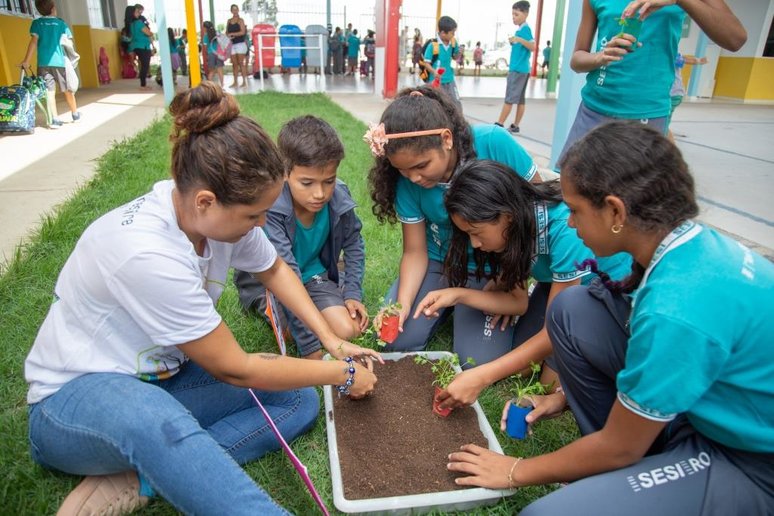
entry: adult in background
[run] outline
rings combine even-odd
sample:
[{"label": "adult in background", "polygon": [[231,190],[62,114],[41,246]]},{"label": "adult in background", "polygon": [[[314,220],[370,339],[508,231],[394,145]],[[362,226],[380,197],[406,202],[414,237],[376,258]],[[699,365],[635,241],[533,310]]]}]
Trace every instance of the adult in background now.
[{"label": "adult in background", "polygon": [[239,8],[236,4],[232,4],[230,8],[232,16],[227,22],[226,34],[230,39],[232,44],[231,51],[231,59],[233,68],[234,80],[230,87],[239,87],[238,81],[240,74],[242,77],[242,86],[247,86],[247,67],[246,58],[248,50],[247,46],[246,37],[247,32],[244,21],[239,15]]},{"label": "adult in background", "polygon": [[141,11],[138,3],[133,9],[127,8],[125,19],[125,32],[130,35],[129,52],[134,53],[137,57],[139,62],[140,90],[152,90],[151,86],[147,86],[147,78],[149,77],[150,65],[150,61],[152,54],[152,39],[153,35],[148,25],[141,16]]}]

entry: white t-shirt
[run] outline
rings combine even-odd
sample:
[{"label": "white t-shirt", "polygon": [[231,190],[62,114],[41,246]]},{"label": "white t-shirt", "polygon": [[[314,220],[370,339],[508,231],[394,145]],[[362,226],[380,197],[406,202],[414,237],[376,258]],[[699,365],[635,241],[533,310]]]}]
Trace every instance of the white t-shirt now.
[{"label": "white t-shirt", "polygon": [[179,227],[172,201],[173,180],[158,182],[151,192],[102,216],[87,228],[60,273],[55,290],[55,299],[25,362],[25,377],[29,384],[28,403],[35,403],[52,394],[71,380],[87,373],[106,372],[129,374],[145,380],[164,379],[176,374],[187,358],[176,346],[203,337],[215,329],[222,320],[215,307],[224,288],[230,266],[253,273],[268,270],[276,260],[276,251],[260,228],[256,228],[235,244],[207,240],[203,256],[197,255],[191,242]]}]

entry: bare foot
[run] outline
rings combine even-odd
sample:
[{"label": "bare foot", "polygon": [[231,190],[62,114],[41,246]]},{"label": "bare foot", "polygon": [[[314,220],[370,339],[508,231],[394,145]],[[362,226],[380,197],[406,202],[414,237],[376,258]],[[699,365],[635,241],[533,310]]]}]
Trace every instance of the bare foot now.
[{"label": "bare foot", "polygon": [[140,89],[142,91],[148,91],[152,90],[152,87],[150,86],[140,86],[139,90]]},{"label": "bare foot", "polygon": [[238,86],[239,85],[235,82],[233,83],[228,87],[233,88],[237,88]]}]

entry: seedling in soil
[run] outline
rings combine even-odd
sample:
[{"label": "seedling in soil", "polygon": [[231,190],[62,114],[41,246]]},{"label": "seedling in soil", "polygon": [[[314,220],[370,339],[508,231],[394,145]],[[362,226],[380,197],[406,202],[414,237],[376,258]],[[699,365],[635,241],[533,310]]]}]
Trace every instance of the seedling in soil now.
[{"label": "seedling in soil", "polygon": [[519,374],[511,376],[513,382],[509,388],[509,391],[513,397],[508,413],[506,425],[506,433],[513,438],[522,439],[526,436],[527,428],[526,416],[533,410],[533,408],[528,397],[538,395],[545,395],[550,389],[552,385],[545,385],[539,382],[539,378],[541,371],[540,365],[531,361],[530,366],[531,373],[528,379]]},{"label": "seedling in soil", "polygon": [[402,306],[400,303],[391,303],[382,308],[381,324],[379,330],[380,345],[391,344],[397,338],[399,331],[399,317]]},{"label": "seedling in soil", "polygon": [[[431,383],[434,385],[433,408],[433,412],[442,417],[446,417],[451,413],[452,408],[441,409],[437,400],[438,396],[453,380],[457,373],[455,367],[459,367],[459,358],[457,354],[453,354],[435,361],[431,361],[425,355],[416,355],[414,360],[418,364],[430,364],[431,369],[436,379]],[[468,357],[465,363],[472,366],[476,364],[472,358]]]}]

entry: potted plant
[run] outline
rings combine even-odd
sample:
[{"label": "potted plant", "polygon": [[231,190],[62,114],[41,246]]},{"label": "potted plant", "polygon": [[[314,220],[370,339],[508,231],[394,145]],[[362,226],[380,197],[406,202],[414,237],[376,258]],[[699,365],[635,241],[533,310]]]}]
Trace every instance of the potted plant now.
[{"label": "potted plant", "polygon": [[[433,402],[433,413],[441,417],[447,417],[453,409],[449,408],[442,409],[439,407],[440,403],[437,398],[442,391],[447,388],[457,374],[456,368],[459,367],[459,358],[457,354],[452,354],[451,356],[440,359],[436,361],[432,361],[423,355],[417,355],[414,359],[417,364],[430,364],[431,370],[436,379],[431,383],[434,387]],[[466,363],[472,365],[476,365],[472,358],[468,357]]]},{"label": "potted plant", "polygon": [[536,395],[543,395],[547,393],[550,387],[539,382],[541,366],[531,361],[530,366],[531,375],[527,379],[523,375],[517,374],[510,377],[513,381],[509,389],[513,397],[508,412],[506,423],[506,432],[509,437],[519,439],[523,439],[527,433],[528,425],[526,421],[526,416],[534,409],[528,397]]},{"label": "potted plant", "polygon": [[[402,306],[400,303],[390,303],[383,307],[381,312],[382,314],[378,331],[379,338],[384,344],[391,344],[397,338],[399,330],[399,317]],[[376,325],[376,320],[373,321]]]},{"label": "potted plant", "polygon": [[618,23],[622,30],[614,37],[621,38],[624,34],[628,34],[634,37],[634,40],[629,50],[633,51],[637,48],[639,40],[641,28],[643,23],[638,14],[636,13],[627,19],[622,17],[618,19]]}]

